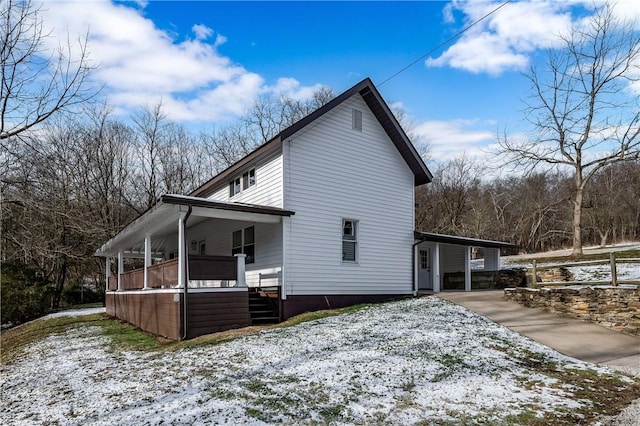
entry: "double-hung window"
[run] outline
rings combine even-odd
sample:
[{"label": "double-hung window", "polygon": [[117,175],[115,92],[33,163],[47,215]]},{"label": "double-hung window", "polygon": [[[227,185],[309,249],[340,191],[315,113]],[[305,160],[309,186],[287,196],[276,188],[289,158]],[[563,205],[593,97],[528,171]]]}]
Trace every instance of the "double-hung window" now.
[{"label": "double-hung window", "polygon": [[357,262],[357,248],[358,222],[354,220],[343,219],[342,224],[342,262]]},{"label": "double-hung window", "polygon": [[235,231],[232,235],[232,255],[243,253],[246,255],[245,264],[251,264],[255,262],[255,230],[253,226]]},{"label": "double-hung window", "polygon": [[255,169],[252,169],[247,172],[243,173],[242,177],[243,185],[243,190],[245,190],[249,188],[250,187],[255,185]]},{"label": "double-hung window", "polygon": [[237,177],[229,183],[229,196],[232,197],[237,194],[241,192],[241,178]]},{"label": "double-hung window", "polygon": [[249,188],[256,184],[256,173],[255,168],[243,173],[235,178],[229,182],[229,197],[232,197]]}]

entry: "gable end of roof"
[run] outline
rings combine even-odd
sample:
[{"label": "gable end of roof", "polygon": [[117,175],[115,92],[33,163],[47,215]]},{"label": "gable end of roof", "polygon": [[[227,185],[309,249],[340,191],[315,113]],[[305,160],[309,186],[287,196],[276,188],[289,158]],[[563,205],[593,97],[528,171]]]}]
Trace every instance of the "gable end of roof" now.
[{"label": "gable end of roof", "polygon": [[359,94],[364,100],[414,174],[414,184],[417,186],[431,182],[433,177],[424,162],[371,80],[368,77],[334,98],[329,102],[282,131],[272,139],[261,145],[252,152],[190,193],[189,196],[205,197],[211,194],[215,187],[272,147],[279,146],[281,142],[299,131],[353,96]]}]

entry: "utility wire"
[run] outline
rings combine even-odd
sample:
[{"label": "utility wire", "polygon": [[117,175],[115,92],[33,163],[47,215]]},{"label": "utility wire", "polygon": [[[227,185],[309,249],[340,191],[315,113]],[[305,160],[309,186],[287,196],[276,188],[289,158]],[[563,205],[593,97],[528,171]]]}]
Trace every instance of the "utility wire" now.
[{"label": "utility wire", "polygon": [[449,43],[459,37],[467,31],[493,14],[503,7],[507,4],[512,2],[514,0],[506,0],[506,1],[482,17],[478,19],[452,36],[409,64],[398,71],[377,85],[379,87],[395,77],[408,69],[425,58]]}]

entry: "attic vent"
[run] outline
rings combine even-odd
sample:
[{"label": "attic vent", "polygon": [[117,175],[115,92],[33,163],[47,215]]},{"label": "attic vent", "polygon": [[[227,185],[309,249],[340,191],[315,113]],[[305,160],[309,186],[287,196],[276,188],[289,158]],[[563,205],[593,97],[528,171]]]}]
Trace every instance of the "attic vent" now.
[{"label": "attic vent", "polygon": [[353,130],[362,131],[362,111],[356,109],[352,109],[352,128]]}]

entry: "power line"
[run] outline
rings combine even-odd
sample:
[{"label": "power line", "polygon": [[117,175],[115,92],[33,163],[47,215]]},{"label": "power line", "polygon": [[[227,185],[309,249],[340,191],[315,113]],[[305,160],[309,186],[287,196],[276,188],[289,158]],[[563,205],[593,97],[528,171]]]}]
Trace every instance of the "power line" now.
[{"label": "power line", "polygon": [[482,17],[478,19],[452,36],[409,64],[398,71],[377,85],[378,87],[384,84],[406,70],[449,43],[459,37],[467,31],[493,14],[503,7],[514,0],[507,0],[501,4],[497,7]]}]

